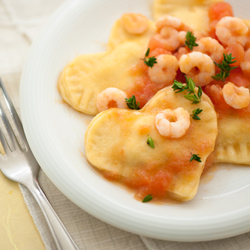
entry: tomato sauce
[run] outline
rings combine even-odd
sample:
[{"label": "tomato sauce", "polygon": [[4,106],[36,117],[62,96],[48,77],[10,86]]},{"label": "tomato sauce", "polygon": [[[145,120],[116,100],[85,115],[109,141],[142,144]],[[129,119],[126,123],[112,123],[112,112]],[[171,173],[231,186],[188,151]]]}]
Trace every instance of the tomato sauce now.
[{"label": "tomato sauce", "polygon": [[[242,86],[246,88],[250,86],[250,78],[245,75],[244,74],[240,67],[240,65],[244,57],[245,52],[243,46],[236,43],[232,43],[225,47],[224,54],[231,54],[234,58],[235,63],[231,64],[232,67],[238,67],[235,69],[231,70],[229,75],[224,81],[220,81],[216,80],[211,81],[209,85],[204,87],[203,90],[210,98],[214,104],[215,108],[219,115],[219,119],[221,119],[225,116],[238,114],[239,115],[245,114],[249,113],[250,108],[249,107],[242,109],[234,109],[227,104],[224,99],[222,91],[223,86],[227,83],[230,82],[234,83],[236,86],[240,87]],[[209,10],[210,24],[211,31],[210,35],[218,40],[214,32],[215,30],[215,26],[220,19],[225,16],[233,16],[232,7],[227,3],[222,2],[214,4]],[[221,71],[216,65],[216,75]]]},{"label": "tomato sauce", "polygon": [[164,44],[160,42],[160,41],[153,37],[152,37],[149,42],[148,49],[149,47],[150,51],[152,51],[158,48],[165,49],[165,48]]},{"label": "tomato sauce", "polygon": [[[219,115],[219,119],[221,119],[226,116],[234,115],[245,116],[250,116],[250,104],[248,107],[241,109],[235,109],[228,105],[224,99],[222,89],[225,82],[218,82],[221,84],[214,84],[214,81],[213,83],[208,85],[204,88],[204,92],[209,96],[214,105],[216,111]],[[248,81],[243,80],[245,79],[244,75],[235,73],[235,75],[231,76],[231,79],[237,79],[235,80],[237,81],[233,81],[236,85],[241,86],[246,86],[246,85],[250,86],[249,83],[249,78]]]},{"label": "tomato sauce", "polygon": [[226,78],[227,82],[233,82],[236,86],[241,87],[241,86],[246,87],[246,88],[250,86],[250,78],[244,75],[244,74],[240,68],[239,66],[238,68],[231,71],[229,76],[230,77]]},{"label": "tomato sauce", "polygon": [[[166,84],[157,84],[151,81],[148,75],[148,66],[141,60],[135,68],[135,72],[138,76],[133,87],[127,91],[127,95],[130,97],[135,94],[136,99],[140,104],[140,109],[161,89],[167,86]],[[230,76],[224,82],[220,81],[212,81],[209,86],[215,84],[223,87],[226,82],[232,81],[235,85],[247,87],[250,86],[250,82],[249,78],[244,75],[239,66],[244,56],[244,48],[239,44],[229,44],[225,49],[225,53],[229,54],[231,53],[233,57],[235,57],[236,62],[231,66],[237,66],[238,68],[231,71]],[[234,16],[233,13],[232,7],[230,4],[223,2],[219,2],[214,4],[209,8],[210,30],[209,35],[213,38],[217,39],[215,32],[215,27],[218,21],[222,18],[226,16]],[[185,46],[181,46],[175,51],[173,53],[167,50],[164,45],[157,39],[153,36],[150,40],[148,46],[150,50],[148,57],[158,56],[162,54],[168,54],[176,56],[177,60],[184,54],[190,53],[190,49]],[[207,92],[210,97],[215,100],[215,104],[220,99],[220,103],[217,107],[218,111],[221,113],[229,107],[225,102],[221,93],[214,93],[216,88],[216,87],[211,90],[210,87],[207,88],[204,88],[204,91]],[[176,80],[181,82],[185,82],[185,76],[179,69],[176,76]],[[220,72],[220,70],[216,65],[216,74]],[[212,93],[215,97],[211,97]]]},{"label": "tomato sauce", "polygon": [[[142,108],[158,91],[167,86],[166,84],[157,84],[151,81],[148,75],[147,70],[148,72],[148,66],[144,63],[143,59],[137,63],[133,73],[138,75],[138,76],[133,87],[127,91],[127,96],[131,97],[133,94],[136,98],[136,101],[140,103],[139,107]],[[172,53],[163,48],[156,48],[152,50],[151,49],[148,57],[158,56],[162,54],[169,54],[171,55]]]},{"label": "tomato sauce", "polygon": [[225,49],[224,53],[227,54],[232,54],[233,58],[234,56],[234,61],[236,61],[235,63],[231,64],[232,68],[234,66],[239,66],[242,60],[243,60],[244,54],[245,54],[244,49],[242,45],[235,43],[231,43],[233,44],[229,44]]},{"label": "tomato sauce", "polygon": [[181,157],[174,156],[170,159],[162,166],[150,164],[148,166],[135,168],[132,176],[126,177],[121,176],[107,171],[103,172],[103,176],[110,181],[118,181],[134,191],[134,195],[136,199],[141,200],[147,195],[151,194],[154,198],[154,201],[159,200],[166,198],[168,191],[172,184],[173,176],[179,175],[180,176],[187,176],[192,175],[196,168],[198,163],[195,161],[189,162],[191,155],[189,151]]},{"label": "tomato sauce", "polygon": [[[155,168],[151,166],[145,166],[145,168],[137,167],[132,177],[124,177],[109,173],[104,173],[104,177],[109,180],[121,182],[126,186],[135,190],[135,197],[141,199],[149,194],[153,195],[155,199],[160,199],[164,197],[171,186],[173,179],[176,174],[187,175],[193,171],[197,165],[196,161],[189,162],[190,158],[190,154],[188,154],[180,159],[172,159],[163,166],[159,166]],[[214,80],[207,86],[203,87],[203,91],[209,96],[215,107],[216,112],[219,114],[219,119],[221,119],[225,116],[236,114],[240,116],[250,116],[250,105],[246,108],[236,110],[229,106],[224,99],[222,90],[224,85],[229,82],[233,82],[238,87],[250,87],[250,78],[244,75],[240,67],[242,61],[245,53],[242,45],[234,43],[225,47],[224,53],[231,54],[235,58],[236,62],[232,64],[232,67],[236,66],[236,69],[231,70],[230,75],[223,81]],[[127,91],[127,95],[129,96],[135,95],[136,101],[140,103],[140,109],[161,89],[167,86],[166,84],[157,84],[151,81],[148,75],[148,66],[141,60],[134,69],[134,74],[137,75],[135,83],[133,87]],[[218,40],[215,33],[215,29],[216,25],[220,19],[226,16],[234,16],[232,8],[230,4],[223,2],[217,2],[209,8],[210,30],[208,35]],[[160,41],[152,37],[149,42],[148,47],[150,50],[148,57],[158,56],[162,54],[168,54],[176,56],[177,60],[184,54],[190,53],[190,49],[184,46],[179,47],[176,51],[170,52],[165,47]],[[205,171],[212,165],[215,155],[211,153],[206,162],[204,170]],[[185,75],[178,69],[176,77],[176,80],[182,82],[186,82]],[[220,72],[220,70],[216,65],[216,74]]]},{"label": "tomato sauce", "polygon": [[229,3],[223,2],[218,2],[210,6],[208,13],[209,11],[209,17],[210,21],[219,20],[224,17],[227,16],[233,16],[233,11],[232,7]]},{"label": "tomato sauce", "polygon": [[214,4],[209,8],[210,29],[209,34],[211,37],[216,39],[215,29],[216,25],[220,19],[226,16],[234,16],[233,12],[232,7],[229,3],[223,2],[219,2]]},{"label": "tomato sauce", "polygon": [[161,85],[157,85],[150,81],[148,75],[145,75],[138,77],[136,80],[134,87],[127,91],[127,96],[129,96],[129,97],[133,95],[136,97],[136,101],[139,102],[139,107],[142,108],[157,92],[158,91],[164,87],[164,85],[160,84]]},{"label": "tomato sauce", "polygon": [[143,169],[135,173],[133,177],[128,177],[123,179],[124,184],[129,187],[137,190],[135,196],[140,199],[142,200],[146,195],[150,194],[156,199],[162,198],[166,196],[166,193],[169,188],[171,181],[173,177],[169,172],[165,170],[161,170],[154,172],[147,171]]}]

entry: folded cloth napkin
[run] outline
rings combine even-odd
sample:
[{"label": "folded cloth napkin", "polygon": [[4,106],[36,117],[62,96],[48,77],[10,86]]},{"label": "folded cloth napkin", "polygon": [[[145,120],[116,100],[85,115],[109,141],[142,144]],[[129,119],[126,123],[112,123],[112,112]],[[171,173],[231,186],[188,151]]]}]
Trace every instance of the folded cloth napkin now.
[{"label": "folded cloth napkin", "polygon": [[[209,250],[249,250],[250,244],[250,233],[245,234],[227,239],[207,242],[192,243],[157,240],[129,233],[109,225],[95,218],[79,208],[64,196],[53,184],[41,170],[39,176],[39,182],[41,186],[58,215],[76,242],[80,249],[111,250],[138,250],[142,249],[155,250]],[[46,249],[52,250],[50,249],[56,250],[55,246],[47,225],[44,219],[41,211],[36,202],[26,188],[20,185],[24,198],[32,216],[44,242]]]},{"label": "folded cloth napkin", "polygon": [[[75,205],[60,192],[46,176],[42,169],[39,174],[39,181],[41,186],[56,212],[76,242],[80,249],[110,250],[141,249],[150,249],[161,250],[165,249],[178,250],[197,250],[201,249],[208,250],[214,249],[219,250],[248,250],[250,247],[250,233],[245,234],[227,239],[207,242],[195,243],[185,243],[157,240],[129,233],[109,225],[93,217]],[[0,65],[1,74],[5,74],[5,77],[12,77],[20,74],[24,61],[31,43],[40,27],[48,17],[64,0],[35,0],[31,1],[27,0],[0,0],[0,31],[2,39],[0,39],[0,57],[5,60]],[[20,185],[24,198],[47,250],[57,249],[55,245],[45,220],[39,207],[33,197],[25,187]],[[11,95],[16,97],[14,102],[19,110],[18,102],[19,104],[18,89],[16,89],[16,93]],[[18,86],[19,77],[15,77],[16,85]]]}]

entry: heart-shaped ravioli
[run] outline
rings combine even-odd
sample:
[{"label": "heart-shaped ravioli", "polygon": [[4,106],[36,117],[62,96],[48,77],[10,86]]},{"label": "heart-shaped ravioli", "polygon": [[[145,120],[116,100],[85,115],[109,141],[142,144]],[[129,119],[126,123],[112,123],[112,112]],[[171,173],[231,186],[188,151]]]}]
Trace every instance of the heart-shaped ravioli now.
[{"label": "heart-shaped ravioli", "polygon": [[133,34],[127,31],[121,18],[115,24],[112,30],[107,49],[105,52],[94,54],[89,54],[78,56],[66,66],[59,77],[58,86],[61,95],[64,100],[75,109],[86,114],[94,115],[98,113],[96,102],[97,95],[107,88],[110,87],[115,87],[124,91],[131,88],[132,81],[120,81],[121,78],[124,79],[131,77],[128,70],[135,65],[139,60],[143,58],[150,38],[155,31],[154,23],[146,19],[147,25],[145,30],[140,34]]},{"label": "heart-shaped ravioli", "polygon": [[[213,101],[215,109],[218,114],[218,136],[216,141],[215,150],[215,157],[214,162],[219,163],[224,163],[245,164],[250,165],[250,101],[249,88],[243,87],[244,86],[239,87],[231,82],[226,82],[223,87],[215,84],[206,86],[205,91],[211,99]],[[231,73],[231,77],[240,71],[237,69]],[[238,74],[236,79],[242,79],[242,75]]]},{"label": "heart-shaped ravioli", "polygon": [[219,132],[216,144],[215,158],[215,162],[219,163],[223,162],[224,163],[245,164],[250,165],[250,119],[249,115],[250,105],[248,107],[240,112],[236,110],[231,110],[230,116],[226,117],[226,116],[219,117],[218,124],[219,128]]},{"label": "heart-shaped ravioli", "polygon": [[[86,156],[89,162],[103,173],[104,175],[119,181],[136,190],[136,195],[141,198],[149,194],[156,198],[165,197],[168,195],[175,199],[183,201],[192,199],[196,194],[199,183],[200,177],[205,165],[207,157],[213,152],[216,138],[218,132],[217,123],[217,117],[210,99],[203,93],[200,103],[194,104],[183,96],[188,92],[175,93],[171,87],[167,87],[160,91],[139,111],[113,108],[100,113],[93,119],[88,128],[85,135],[85,146]],[[171,136],[162,135],[159,131],[159,118],[162,123],[160,127],[164,130],[164,122],[177,125],[171,131],[171,135],[179,135],[179,138],[171,138]],[[200,120],[193,119],[190,115],[199,108],[202,112],[199,115]],[[170,112],[170,116],[163,118],[159,117],[165,112]],[[185,132],[182,136],[180,132],[185,126]]]},{"label": "heart-shaped ravioli", "polygon": [[186,1],[180,0],[154,0],[153,5],[153,16],[155,20],[165,15],[169,15],[180,18],[186,25],[194,30],[199,31],[203,33],[207,32],[209,29],[209,21],[208,8],[213,4],[217,2],[221,2],[221,0],[184,0]]}]

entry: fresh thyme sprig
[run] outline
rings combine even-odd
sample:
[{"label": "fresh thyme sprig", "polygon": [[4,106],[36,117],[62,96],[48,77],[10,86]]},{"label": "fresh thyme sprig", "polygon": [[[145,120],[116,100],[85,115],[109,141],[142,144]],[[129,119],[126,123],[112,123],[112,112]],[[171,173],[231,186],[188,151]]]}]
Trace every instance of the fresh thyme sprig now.
[{"label": "fresh thyme sprig", "polygon": [[223,61],[220,63],[218,63],[214,62],[215,65],[220,69],[220,73],[215,75],[216,76],[212,76],[212,78],[218,81],[221,80],[221,81],[225,81],[225,80],[229,75],[231,70],[238,68],[236,67],[238,66],[233,67],[230,65],[236,62],[235,57],[233,57],[231,53],[229,54],[227,54],[223,53],[223,57],[224,57]]},{"label": "fresh thyme sprig", "polygon": [[147,142],[147,143],[150,147],[154,149],[154,142],[152,138],[150,137],[148,137]]},{"label": "fresh thyme sprig", "polygon": [[183,84],[183,83],[180,82],[176,80],[174,80],[174,83],[172,87],[175,92],[176,90],[176,93],[178,93],[188,89],[188,86]]},{"label": "fresh thyme sprig", "polygon": [[149,48],[148,48],[145,54],[145,57],[143,59],[144,62],[147,66],[152,68],[153,67],[156,62],[157,64],[157,58],[155,56],[148,58],[148,57],[150,50]]},{"label": "fresh thyme sprig", "polygon": [[199,45],[196,43],[195,44],[196,38],[193,34],[192,32],[188,31],[186,35],[186,39],[185,44],[192,52],[193,48],[194,47]]},{"label": "fresh thyme sprig", "polygon": [[136,99],[134,95],[131,95],[133,96],[129,98],[125,98],[125,101],[127,105],[130,109],[138,110],[140,109],[139,106],[140,103],[138,101],[136,104]]},{"label": "fresh thyme sprig", "polygon": [[194,110],[193,109],[191,117],[195,120],[201,120],[199,116],[198,115],[204,110],[202,109],[198,108]]},{"label": "fresh thyme sprig", "polygon": [[188,94],[189,95],[184,95],[185,98],[193,102],[192,103],[192,104],[196,104],[200,102],[201,101],[202,91],[201,87],[199,85],[198,88],[198,92],[199,93],[195,94],[195,85],[194,81],[190,78],[187,78],[185,75],[186,80],[186,84],[184,85],[183,83],[179,82],[176,80],[174,80],[174,83],[172,87],[175,92],[176,90],[176,93],[183,92],[181,91],[187,90]]},{"label": "fresh thyme sprig", "polygon": [[150,194],[146,196],[145,196],[142,202],[144,203],[147,202],[151,201],[153,198],[154,197]]},{"label": "fresh thyme sprig", "polygon": [[200,157],[198,155],[200,154],[192,154],[192,155],[189,162],[192,162],[190,161],[194,160],[198,162],[202,162]]}]

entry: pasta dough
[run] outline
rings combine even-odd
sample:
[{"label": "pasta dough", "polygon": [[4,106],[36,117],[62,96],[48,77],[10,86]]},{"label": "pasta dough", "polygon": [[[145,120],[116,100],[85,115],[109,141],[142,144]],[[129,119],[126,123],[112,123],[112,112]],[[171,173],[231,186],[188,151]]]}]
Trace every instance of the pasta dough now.
[{"label": "pasta dough", "polygon": [[[132,83],[128,78],[130,77],[128,70],[138,62],[144,55],[147,48],[148,42],[155,30],[154,23],[149,21],[149,26],[146,32],[140,35],[133,35],[128,33],[121,24],[119,19],[115,24],[112,30],[108,46],[106,51],[101,53],[82,55],[77,57],[65,67],[59,78],[58,87],[62,97],[65,101],[75,109],[86,114],[94,115],[98,113],[96,105],[96,97],[100,92],[109,87],[115,87],[124,91],[128,89]],[[122,77],[123,81],[119,81]]]},{"label": "pasta dough", "polygon": [[153,5],[153,16],[155,20],[162,16],[167,15],[175,16],[182,20],[185,24],[194,30],[199,31],[205,33],[209,30],[209,26],[208,7],[217,2],[223,2],[220,0],[154,0]]},{"label": "pasta dough", "polygon": [[[246,164],[250,165],[250,120],[247,114],[239,115],[237,111],[233,110],[228,116],[224,116],[218,120],[218,128],[219,130],[215,148],[215,156],[214,163],[223,163]],[[208,31],[209,27],[208,7],[217,2],[223,2],[216,0],[185,0],[187,1],[179,0],[154,0],[153,13],[154,18],[156,19],[164,15],[171,15],[180,18],[182,21],[193,29],[203,32]],[[250,20],[244,20],[245,24],[250,27]]]},{"label": "pasta dough", "polygon": [[[204,94],[200,103],[195,105],[183,97],[185,91],[181,93],[174,93],[171,87],[167,87],[156,94],[140,111],[136,111],[120,109],[110,109],[99,114],[93,119],[86,132],[85,139],[85,146],[86,156],[89,162],[98,169],[111,172],[115,175],[128,178],[133,176],[137,172],[141,170],[149,169],[153,171],[165,170],[170,172],[173,178],[169,187],[168,192],[171,197],[182,201],[192,199],[196,193],[199,184],[199,180],[207,158],[214,149],[215,141],[218,132],[217,125],[217,117],[210,99]],[[154,120],[155,116],[160,110],[169,109],[175,109],[179,107],[183,107],[191,114],[194,109],[199,108],[203,109],[200,121],[191,119],[191,125],[188,131],[183,137],[176,139],[169,139],[160,135],[155,126]],[[192,154],[199,154],[203,162],[189,161]],[[146,144],[148,136],[153,138],[155,145],[154,150]]]},{"label": "pasta dough", "polygon": [[250,120],[249,116],[242,116],[236,111],[232,111],[232,114],[229,116],[223,116],[223,118],[219,119],[218,123],[219,131],[218,137],[216,142],[215,153],[215,162],[220,163],[218,162],[229,163],[242,164],[246,164],[250,165]]}]

